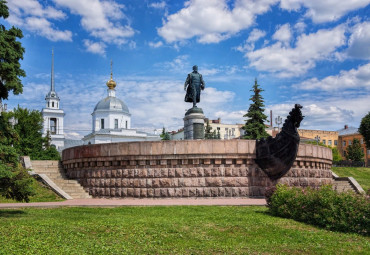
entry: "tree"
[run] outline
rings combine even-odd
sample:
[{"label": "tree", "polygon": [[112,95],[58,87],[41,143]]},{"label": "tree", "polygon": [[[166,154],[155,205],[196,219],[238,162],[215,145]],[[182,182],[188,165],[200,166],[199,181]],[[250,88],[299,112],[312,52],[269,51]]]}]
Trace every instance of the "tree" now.
[{"label": "tree", "polygon": [[163,140],[170,140],[171,139],[169,133],[167,132],[166,131],[164,127],[163,126],[162,133],[160,136],[162,139]]},{"label": "tree", "polygon": [[343,160],[343,159],[337,147],[333,147],[331,148],[332,150],[333,161],[337,161],[335,162],[339,161]]},{"label": "tree", "polygon": [[[17,38],[21,39],[23,36],[22,31],[14,26],[7,30],[4,25],[0,24],[0,101],[3,99],[7,99],[10,91],[12,91],[16,95],[23,92],[23,86],[19,77],[25,77],[25,72],[21,68],[19,61],[23,59],[23,55],[25,51],[20,42],[17,41]],[[8,8],[6,5],[6,1],[0,0],[0,18],[8,19],[9,13]]]},{"label": "tree", "polygon": [[359,140],[355,138],[353,141],[352,145],[349,145],[347,148],[346,158],[349,160],[356,161],[363,161],[364,159],[364,154],[360,144]]},{"label": "tree", "polygon": [[50,134],[43,138],[41,132],[43,125],[43,121],[42,114],[37,110],[29,110],[18,106],[13,112],[9,112],[4,114],[5,119],[9,120],[12,117],[16,118],[18,122],[14,127],[14,131],[17,133],[18,139],[17,143],[14,143],[14,147],[19,155],[24,156],[29,156],[33,160],[40,160],[44,159],[53,160],[59,160],[60,156],[58,152],[55,147],[50,145]]},{"label": "tree", "polygon": [[265,90],[261,89],[257,83],[257,78],[252,90],[254,93],[250,99],[252,103],[249,108],[247,113],[243,116],[248,118],[243,128],[245,132],[244,139],[259,139],[268,137],[270,135],[266,131],[264,122],[267,121],[267,117],[264,113],[264,102],[263,98],[260,93]]},{"label": "tree", "polygon": [[205,139],[212,139],[213,133],[211,132],[212,128],[209,123],[209,119],[206,119],[205,135]]},{"label": "tree", "polygon": [[366,146],[367,149],[370,150],[370,112],[362,118],[361,123],[359,128],[359,132],[364,138],[364,139]]}]

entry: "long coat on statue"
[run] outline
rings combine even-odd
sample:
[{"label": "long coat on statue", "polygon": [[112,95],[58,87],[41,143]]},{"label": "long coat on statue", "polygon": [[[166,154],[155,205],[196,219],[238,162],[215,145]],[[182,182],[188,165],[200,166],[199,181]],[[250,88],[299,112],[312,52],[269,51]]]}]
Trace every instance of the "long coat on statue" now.
[{"label": "long coat on statue", "polygon": [[204,90],[205,86],[203,79],[201,74],[195,71],[191,72],[193,73],[189,73],[185,82],[184,86],[187,87],[186,92],[185,98],[185,102],[189,102],[198,103],[200,102],[200,96],[201,90]]}]

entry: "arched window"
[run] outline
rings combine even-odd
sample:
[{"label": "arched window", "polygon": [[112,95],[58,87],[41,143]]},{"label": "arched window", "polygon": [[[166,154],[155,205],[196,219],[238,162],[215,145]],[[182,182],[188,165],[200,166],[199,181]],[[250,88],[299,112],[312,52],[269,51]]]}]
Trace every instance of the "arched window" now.
[{"label": "arched window", "polygon": [[125,123],[125,127],[127,130],[128,126],[128,121],[126,121]]},{"label": "arched window", "polygon": [[52,107],[54,107],[54,102],[52,102]]},{"label": "arched window", "polygon": [[50,107],[50,102],[48,102],[48,107]]},{"label": "arched window", "polygon": [[101,129],[104,129],[104,119],[101,119]]}]

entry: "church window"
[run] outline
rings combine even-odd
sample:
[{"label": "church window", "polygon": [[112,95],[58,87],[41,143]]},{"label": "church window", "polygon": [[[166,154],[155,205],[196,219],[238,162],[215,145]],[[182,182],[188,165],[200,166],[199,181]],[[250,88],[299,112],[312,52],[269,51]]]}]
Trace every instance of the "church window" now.
[{"label": "church window", "polygon": [[128,121],[126,121],[125,123],[125,127],[127,130],[128,126]]},{"label": "church window", "polygon": [[50,118],[50,133],[52,134],[56,134],[56,129],[57,119],[55,118]]},{"label": "church window", "polygon": [[52,107],[54,107],[54,102],[52,102]]},{"label": "church window", "polygon": [[48,107],[50,107],[50,102],[48,102]]},{"label": "church window", "polygon": [[101,129],[104,129],[104,119],[101,119]]},{"label": "church window", "polygon": [[118,119],[115,119],[115,121],[114,128],[117,129],[118,129]]}]

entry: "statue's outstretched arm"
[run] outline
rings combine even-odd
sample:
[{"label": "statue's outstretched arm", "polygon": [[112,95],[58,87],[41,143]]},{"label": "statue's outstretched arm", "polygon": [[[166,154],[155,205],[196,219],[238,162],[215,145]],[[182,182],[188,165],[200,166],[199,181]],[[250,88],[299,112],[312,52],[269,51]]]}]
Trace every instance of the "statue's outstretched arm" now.
[{"label": "statue's outstretched arm", "polygon": [[205,83],[201,74],[200,77],[201,88],[203,91],[205,87]]},{"label": "statue's outstretched arm", "polygon": [[184,84],[184,89],[185,91],[190,82],[190,76],[188,75],[186,80]]}]

